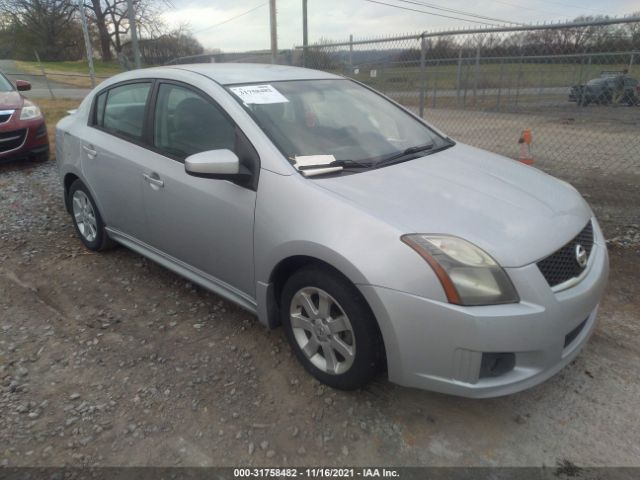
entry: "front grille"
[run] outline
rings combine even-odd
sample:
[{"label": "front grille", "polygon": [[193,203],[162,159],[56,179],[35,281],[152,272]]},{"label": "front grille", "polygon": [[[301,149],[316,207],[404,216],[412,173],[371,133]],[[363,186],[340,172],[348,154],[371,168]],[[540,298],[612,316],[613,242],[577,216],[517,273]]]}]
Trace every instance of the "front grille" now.
[{"label": "front grille", "polygon": [[27,133],[27,129],[22,129],[9,132],[4,132],[0,133],[0,153],[10,151],[19,148],[24,143],[25,137]]},{"label": "front grille", "polygon": [[585,250],[587,255],[587,259],[589,259],[593,245],[593,227],[590,221],[577,236],[564,246],[549,256],[537,263],[539,269],[550,286],[553,287],[580,275],[585,269],[578,264],[576,256],[576,249],[577,245],[581,245]]}]

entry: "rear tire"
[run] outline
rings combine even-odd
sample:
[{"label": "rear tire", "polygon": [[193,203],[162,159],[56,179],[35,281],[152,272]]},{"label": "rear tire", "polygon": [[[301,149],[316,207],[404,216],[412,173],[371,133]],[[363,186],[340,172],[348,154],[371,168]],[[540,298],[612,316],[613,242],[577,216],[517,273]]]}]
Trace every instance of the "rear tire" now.
[{"label": "rear tire", "polygon": [[108,236],[100,213],[89,191],[81,180],[77,179],[72,184],[69,189],[68,195],[71,208],[71,214],[75,229],[80,239],[87,249],[94,251],[101,251],[113,247],[116,243]]},{"label": "rear tire", "polygon": [[280,306],[281,320],[294,353],[305,369],[321,382],[337,389],[350,390],[359,388],[370,382],[380,371],[384,363],[384,347],[377,323],[369,307],[355,286],[343,277],[327,268],[313,266],[300,269],[289,278],[283,288]]}]

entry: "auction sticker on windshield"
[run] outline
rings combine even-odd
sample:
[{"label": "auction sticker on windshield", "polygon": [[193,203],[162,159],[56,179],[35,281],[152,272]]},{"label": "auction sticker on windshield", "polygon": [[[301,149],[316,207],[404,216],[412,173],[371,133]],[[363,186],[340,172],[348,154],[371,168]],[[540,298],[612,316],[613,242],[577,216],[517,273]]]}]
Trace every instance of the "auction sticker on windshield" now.
[{"label": "auction sticker on windshield", "polygon": [[246,86],[230,87],[230,90],[246,104],[263,104],[284,103],[288,102],[287,98],[285,97],[271,85],[267,84],[255,85]]}]

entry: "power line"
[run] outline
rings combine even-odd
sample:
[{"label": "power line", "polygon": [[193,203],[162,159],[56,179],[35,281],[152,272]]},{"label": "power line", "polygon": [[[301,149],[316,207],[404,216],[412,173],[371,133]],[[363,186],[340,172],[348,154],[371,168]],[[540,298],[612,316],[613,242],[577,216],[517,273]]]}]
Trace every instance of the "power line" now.
[{"label": "power line", "polygon": [[269,2],[265,2],[253,8],[233,17],[227,19],[221,22],[205,28],[193,32],[194,34],[203,32],[204,31],[220,26],[229,22],[236,19],[246,15],[262,7],[266,6]]},{"label": "power line", "polygon": [[547,0],[540,0],[546,3],[561,6],[578,9],[582,10],[586,10],[598,13],[604,14],[608,14],[608,13],[604,11],[586,7],[558,2]]},{"label": "power line", "polygon": [[501,22],[507,24],[514,24],[523,25],[520,23],[511,21],[482,15],[467,11],[448,8],[429,3],[417,1],[407,0],[396,0],[396,1],[422,6],[428,8],[462,15],[485,20]]},{"label": "power line", "polygon": [[541,10],[536,8],[528,7],[518,4],[511,3],[500,0],[492,0],[493,2],[517,8],[536,12],[543,13],[547,15],[561,16],[565,16],[564,15],[560,13],[555,11]]},{"label": "power line", "polygon": [[480,24],[492,26],[500,26],[499,24],[491,23],[475,20],[468,19],[446,15],[416,9],[397,5],[390,4],[375,0],[365,0],[365,1],[378,4],[400,9],[436,16],[446,18]]}]

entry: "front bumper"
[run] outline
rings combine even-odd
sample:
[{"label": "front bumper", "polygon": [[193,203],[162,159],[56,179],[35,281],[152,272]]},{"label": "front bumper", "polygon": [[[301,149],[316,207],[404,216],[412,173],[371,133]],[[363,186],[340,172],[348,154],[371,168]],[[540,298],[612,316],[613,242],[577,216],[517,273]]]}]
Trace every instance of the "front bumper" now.
[{"label": "front bumper", "polygon": [[46,125],[44,119],[36,119],[38,120],[18,121],[11,121],[0,126],[0,133],[6,137],[25,131],[24,138],[15,144],[8,142],[0,142],[0,161],[11,161],[25,159],[33,157],[48,151],[49,149],[49,143]]},{"label": "front bumper", "polygon": [[[608,255],[600,229],[594,227],[595,241],[587,269],[581,281],[569,289],[554,294],[535,264],[507,270],[522,299],[516,304],[475,307],[463,307],[416,296],[407,293],[376,286],[358,286],[377,317],[384,338],[390,380],[401,385],[469,397],[491,397],[509,394],[537,385],[552,376],[575,358],[595,328],[597,307],[605,288],[608,275]],[[513,352],[516,364],[507,372],[497,376],[482,376],[481,369],[483,354]]]}]

